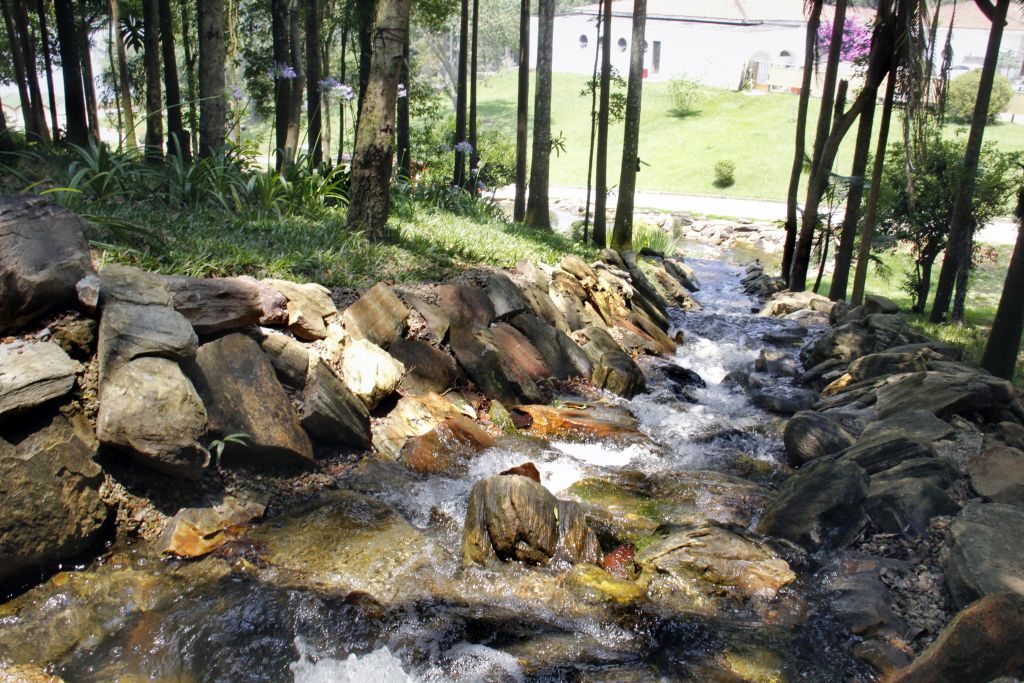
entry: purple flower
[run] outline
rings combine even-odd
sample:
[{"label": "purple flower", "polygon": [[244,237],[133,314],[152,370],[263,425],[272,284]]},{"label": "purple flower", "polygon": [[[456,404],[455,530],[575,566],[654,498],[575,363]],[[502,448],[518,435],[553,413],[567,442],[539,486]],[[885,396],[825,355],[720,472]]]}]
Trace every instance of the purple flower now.
[{"label": "purple flower", "polygon": [[244,95],[242,89],[238,86],[234,86],[232,93],[232,97],[237,101],[242,100]]},{"label": "purple flower", "polygon": [[[851,18],[844,23],[842,45],[840,53],[841,60],[851,62],[866,58],[870,51],[873,30],[871,26]],[[818,48],[821,53],[827,52],[830,46],[833,27],[832,22],[825,21],[820,24],[817,38]]]},{"label": "purple flower", "polygon": [[319,84],[322,92],[328,92],[336,88],[341,85],[339,81],[333,77],[330,76],[322,80],[321,80]]},{"label": "purple flower", "polygon": [[472,145],[466,141],[462,141],[455,144],[454,147],[454,151],[465,154],[471,154],[473,150]]},{"label": "purple flower", "polygon": [[297,71],[291,66],[284,63],[275,63],[273,67],[267,72],[268,77],[273,80],[280,79],[290,80],[297,77]]}]

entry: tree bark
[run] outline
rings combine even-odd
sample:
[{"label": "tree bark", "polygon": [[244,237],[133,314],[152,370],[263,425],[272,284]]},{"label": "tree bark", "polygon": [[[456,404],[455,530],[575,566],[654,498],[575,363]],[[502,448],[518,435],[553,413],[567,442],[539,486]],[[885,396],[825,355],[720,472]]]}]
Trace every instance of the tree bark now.
[{"label": "tree bark", "polygon": [[146,116],[145,149],[146,158],[150,160],[160,160],[163,155],[163,123],[161,93],[159,22],[158,0],[142,0],[144,33],[144,61],[146,84]]},{"label": "tree bark", "polygon": [[623,151],[619,187],[619,193],[611,244],[612,248],[618,251],[628,251],[632,249],[632,232],[635,183],[640,161],[638,154],[642,91],[646,12],[647,0],[634,0],[632,28],[632,39],[625,114]]},{"label": "tree bark", "polygon": [[390,182],[393,161],[397,89],[404,53],[404,45],[409,26],[410,0],[379,0],[374,24],[371,66],[358,123],[352,166],[351,198],[347,219],[349,227],[358,230],[364,230],[371,239],[380,240],[385,237],[390,205]]},{"label": "tree bark", "polygon": [[536,82],[534,104],[534,119],[530,179],[525,221],[528,225],[550,230],[549,198],[551,123],[552,60],[555,0],[538,0],[538,25]]},{"label": "tree bark", "polygon": [[301,30],[301,19],[297,1],[290,2],[289,15],[289,45],[290,63],[294,65],[295,77],[292,81],[289,95],[288,108],[288,124],[285,145],[285,153],[286,163],[291,164],[295,162],[298,152],[300,141],[302,104],[306,80],[303,64],[303,46]]},{"label": "tree bark", "polygon": [[57,139],[59,128],[52,63],[49,46],[50,40],[48,25],[48,9],[43,0],[36,0],[36,8],[40,30],[41,44],[44,49],[42,50],[46,75],[51,120],[52,136]]},{"label": "tree bark", "polygon": [[516,164],[515,195],[513,209],[513,220],[517,222],[525,220],[527,187],[527,160],[530,54],[530,0],[520,0],[520,26],[517,105]]},{"label": "tree bark", "polygon": [[1020,296],[1024,288],[1024,231],[1021,227],[1024,223],[1024,185],[1018,192],[1017,208],[1015,212],[1018,224],[1018,234],[994,321],[981,362],[981,367],[987,370],[997,377],[1012,380],[1017,364],[1024,327],[1024,297]]},{"label": "tree bark", "polygon": [[76,37],[77,30],[74,10],[71,0],[55,0],[54,6],[63,78],[66,121],[66,138],[68,142],[83,146],[87,144],[88,136],[87,116],[82,81],[82,73]]},{"label": "tree bark", "polygon": [[191,142],[191,149],[199,152],[199,135],[200,121],[198,95],[199,88],[196,70],[196,57],[193,50],[188,7],[190,0],[179,0],[182,34],[182,45],[185,61],[187,95],[189,107],[188,111]]},{"label": "tree bark", "polygon": [[594,244],[603,249],[607,244],[607,209],[608,185],[607,173],[608,163],[608,140],[610,109],[611,45],[612,0],[603,0],[602,18],[603,26],[601,36],[601,64],[596,157],[595,182],[595,199],[593,237]]},{"label": "tree bark", "polygon": [[410,81],[409,67],[410,53],[410,38],[407,32],[403,48],[403,58],[399,78],[400,83],[406,86],[407,92],[406,96],[398,99],[397,104],[397,161],[399,177],[407,181],[411,179],[411,150],[409,101],[408,88]]},{"label": "tree bark", "polygon": [[472,39],[470,48],[469,103],[469,141],[471,148],[469,164],[470,171],[471,191],[474,196],[479,195],[479,164],[478,131],[477,79],[478,75],[478,42],[479,20],[479,0],[472,0]]},{"label": "tree bark", "polygon": [[469,5],[468,0],[461,0],[460,11],[460,22],[455,115],[455,129],[452,143],[455,149],[453,178],[452,183],[455,187],[466,188],[466,156],[461,146],[466,140],[467,114],[467,73],[469,33]]},{"label": "tree bark", "polygon": [[191,158],[190,140],[184,128],[178,74],[178,68],[175,47],[173,22],[171,8],[171,0],[159,0],[159,15],[163,62],[168,129],[167,148],[169,154],[180,152],[183,159],[187,160]]},{"label": "tree bark", "polygon": [[14,23],[14,14],[11,10],[11,0],[0,0],[0,8],[3,13],[8,40],[8,45],[11,52],[11,60],[14,68],[26,138],[31,140],[37,138],[31,98],[28,89],[24,56],[22,52]]},{"label": "tree bark", "polygon": [[594,45],[595,55],[591,78],[589,85],[591,92],[590,135],[588,158],[586,195],[582,241],[586,244],[589,240],[589,228],[591,224],[591,202],[593,187],[594,156],[595,152],[598,121],[599,70],[600,66],[600,50],[601,30],[603,22],[603,4],[599,4],[597,17],[595,23],[595,40]]},{"label": "tree bark", "polygon": [[10,136],[10,132],[7,125],[5,114],[3,110],[2,102],[0,102],[0,152],[9,152],[14,150],[14,144]]},{"label": "tree bark", "polygon": [[293,79],[286,76],[285,69],[290,66],[291,53],[289,48],[291,0],[271,0],[273,69],[275,93],[275,167],[279,170],[285,165],[287,157],[285,152],[287,143],[289,116]]},{"label": "tree bark", "polygon": [[321,30],[320,3],[316,0],[305,0],[306,58],[306,79],[308,154],[311,167],[318,168],[323,164],[323,125],[322,108],[323,98],[321,82],[323,78],[320,48],[322,39]]},{"label": "tree bark", "polygon": [[358,32],[357,39],[360,46],[358,80],[358,103],[356,128],[358,128],[358,117],[362,109],[363,100],[370,76],[372,53],[374,45],[371,35],[374,20],[378,7],[378,0],[355,0],[358,19]]},{"label": "tree bark", "polygon": [[808,17],[805,42],[805,57],[798,106],[794,155],[787,197],[787,216],[785,226],[786,233],[781,264],[782,277],[788,278],[791,269],[799,224],[797,211],[799,187],[803,169],[806,144],[807,119],[814,66],[817,49],[817,37],[824,0],[813,0]]},{"label": "tree bark", "polygon": [[100,137],[101,122],[99,117],[98,104],[95,88],[95,82],[91,56],[91,47],[89,37],[89,25],[84,14],[86,8],[83,4],[81,8],[82,15],[78,19],[77,43],[80,50],[83,85],[87,114],[87,119],[90,137],[98,141]]},{"label": "tree bark", "polygon": [[110,20],[113,27],[112,31],[115,44],[117,60],[117,87],[119,91],[124,129],[124,140],[129,149],[135,149],[137,145],[137,139],[135,129],[136,125],[134,115],[127,66],[127,57],[124,43],[120,30],[119,0],[110,0],[109,4],[110,12]]},{"label": "tree bark", "polygon": [[934,323],[942,322],[947,314],[955,285],[959,279],[963,286],[957,295],[952,314],[953,321],[962,321],[967,280],[971,262],[971,248],[973,233],[973,222],[971,217],[974,191],[984,132],[988,117],[991,92],[998,61],[1000,46],[1010,0],[997,0],[993,14],[986,54],[981,73],[979,88],[963,162],[964,180],[957,190],[950,225],[949,239],[938,281],[930,320]]},{"label": "tree bark", "polygon": [[225,144],[226,108],[224,99],[226,54],[225,43],[224,0],[198,0],[199,48],[199,95],[200,99],[199,136],[199,155],[204,157],[218,154]]},{"label": "tree bark", "polygon": [[20,42],[20,48],[25,64],[25,73],[30,99],[34,134],[39,142],[49,143],[50,136],[47,124],[41,91],[36,70],[35,38],[31,32],[28,20],[28,15],[23,0],[12,0],[15,23]]}]

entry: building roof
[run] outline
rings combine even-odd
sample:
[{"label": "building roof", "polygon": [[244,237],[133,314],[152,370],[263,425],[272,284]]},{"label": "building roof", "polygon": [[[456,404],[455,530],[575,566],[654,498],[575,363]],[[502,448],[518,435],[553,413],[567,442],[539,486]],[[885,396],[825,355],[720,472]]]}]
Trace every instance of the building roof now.
[{"label": "building roof", "polygon": [[[955,5],[942,5],[939,10],[939,26],[949,26],[952,20],[954,28],[977,29],[988,31],[991,27],[991,23],[973,1],[962,0]],[[1007,24],[1004,30],[1024,30],[1024,23],[1020,7],[1017,3],[1011,3],[1007,17]]]},{"label": "building roof", "polygon": [[[660,19],[717,23],[746,24],[758,24],[768,22],[804,22],[804,0],[648,0],[647,9],[647,19]],[[633,0],[615,0],[612,4],[612,15],[632,16]],[[600,7],[599,3],[578,8],[576,13],[596,14]]]}]

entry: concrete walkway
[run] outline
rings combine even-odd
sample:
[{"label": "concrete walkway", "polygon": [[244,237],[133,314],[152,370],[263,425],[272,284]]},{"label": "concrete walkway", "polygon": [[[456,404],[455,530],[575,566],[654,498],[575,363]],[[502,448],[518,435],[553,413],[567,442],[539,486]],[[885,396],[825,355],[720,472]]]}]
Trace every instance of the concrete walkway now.
[{"label": "concrete walkway", "polygon": [[[637,210],[649,209],[673,212],[690,212],[713,216],[744,218],[761,221],[785,221],[786,203],[775,201],[640,190],[636,192],[634,203]],[[996,245],[1015,244],[1018,227],[1012,221],[997,221],[992,222],[977,234],[979,242]],[[584,203],[586,199],[586,187],[552,185],[549,189],[550,199]],[[498,190],[495,195],[496,199],[513,201],[515,192],[514,186],[507,186]],[[616,197],[614,190],[609,199],[609,205],[614,203]]]}]

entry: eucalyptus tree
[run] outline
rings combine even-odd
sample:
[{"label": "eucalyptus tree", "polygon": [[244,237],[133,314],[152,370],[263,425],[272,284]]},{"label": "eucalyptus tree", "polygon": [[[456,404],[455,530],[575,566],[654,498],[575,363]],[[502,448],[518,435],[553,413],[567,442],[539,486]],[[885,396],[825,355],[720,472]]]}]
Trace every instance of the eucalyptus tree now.
[{"label": "eucalyptus tree", "polygon": [[226,127],[225,76],[226,54],[224,0],[198,0],[199,95],[200,99],[199,128],[199,155],[205,157],[217,154],[224,147]]},{"label": "eucalyptus tree", "polygon": [[551,139],[552,62],[555,0],[538,0],[538,27],[536,81],[534,104],[534,120],[529,188],[525,218],[526,224],[550,230],[549,194]]},{"label": "eucalyptus tree", "polygon": [[53,76],[53,68],[50,49],[49,16],[48,4],[42,0],[36,0],[36,10],[40,32],[40,37],[46,77],[53,135],[56,137],[59,129],[56,99],[56,94]]},{"label": "eucalyptus tree", "polygon": [[190,139],[184,128],[181,97],[178,76],[179,72],[175,46],[175,32],[170,0],[158,0],[160,32],[164,73],[165,100],[167,111],[167,153],[179,153],[186,160],[191,158],[191,150]]},{"label": "eucalyptus tree", "polygon": [[607,243],[607,198],[609,189],[607,175],[608,137],[610,112],[611,78],[611,34],[612,0],[602,0],[601,19],[602,26],[600,46],[601,60],[597,130],[595,182],[596,188],[593,234],[593,243],[603,249]]},{"label": "eucalyptus tree", "polygon": [[459,34],[454,138],[452,143],[454,148],[454,169],[452,183],[455,187],[464,187],[466,183],[466,138],[468,89],[467,78],[469,39],[469,0],[461,0],[460,9]]},{"label": "eucalyptus tree", "polygon": [[144,36],[144,52],[143,57],[145,72],[145,104],[146,108],[145,153],[147,160],[159,160],[163,155],[163,110],[161,98],[160,47],[159,24],[159,0],[142,0]]},{"label": "eucalyptus tree", "polygon": [[527,179],[527,156],[530,55],[530,0],[520,0],[519,50],[518,59],[516,148],[515,194],[513,208],[513,221],[520,222],[525,219],[526,211]]},{"label": "eucalyptus tree", "polygon": [[619,193],[611,244],[612,248],[619,251],[627,251],[632,249],[632,230],[636,174],[639,169],[640,160],[638,154],[645,41],[646,9],[647,0],[634,0],[632,23],[632,43],[630,47],[630,67],[627,88],[622,161],[619,185]]},{"label": "eucalyptus tree", "polygon": [[1024,330],[1024,297],[1020,296],[1024,288],[1024,184],[1018,191],[1015,215],[1018,225],[1018,233],[995,317],[981,361],[981,366],[996,376],[1011,380],[1016,369]]},{"label": "eucalyptus tree", "polygon": [[72,0],[55,0],[54,5],[57,33],[63,80],[66,123],[66,140],[71,143],[84,146],[88,139],[88,125],[77,37],[77,24]]},{"label": "eucalyptus tree", "polygon": [[[137,148],[136,126],[133,109],[127,57],[124,39],[120,29],[120,5],[119,0],[109,0],[109,17],[111,24],[111,32],[117,58],[116,65],[116,87],[118,92],[123,122],[124,142],[131,150]],[[183,33],[187,29],[183,28]]]},{"label": "eucalyptus tree", "polygon": [[321,50],[323,40],[321,34],[322,16],[322,7],[319,0],[303,0],[303,11],[305,30],[305,47],[308,151],[309,161],[312,167],[319,168],[323,161],[323,64]]},{"label": "eucalyptus tree", "polygon": [[[28,14],[25,4],[26,0],[11,0],[14,16],[14,21],[20,43],[19,47],[25,64],[25,76],[29,91],[34,127],[34,133],[41,142],[50,142],[50,135],[46,120],[44,105],[36,67],[37,61],[35,46],[37,39],[28,20]],[[48,48],[44,44],[44,53]]]}]

